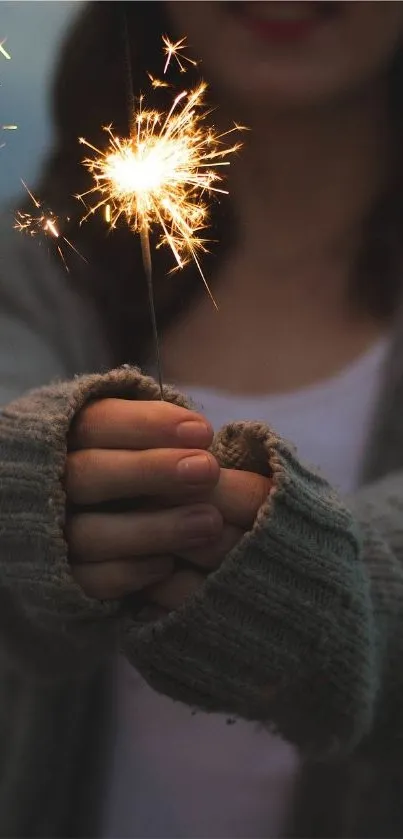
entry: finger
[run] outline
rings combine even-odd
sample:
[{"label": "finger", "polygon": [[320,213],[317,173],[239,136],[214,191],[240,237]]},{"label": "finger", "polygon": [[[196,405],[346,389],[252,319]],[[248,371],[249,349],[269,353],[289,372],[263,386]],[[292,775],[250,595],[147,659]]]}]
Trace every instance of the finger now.
[{"label": "finger", "polygon": [[211,570],[218,568],[225,557],[235,545],[239,542],[243,535],[244,531],[232,525],[224,524],[221,536],[208,547],[200,547],[185,551],[181,551],[176,555],[199,567]]},{"label": "finger", "polygon": [[236,470],[221,469],[219,481],[209,499],[220,511],[225,521],[245,530],[253,526],[259,509],[267,499],[272,486],[272,481],[254,473]]},{"label": "finger", "polygon": [[77,415],[71,427],[69,437],[69,449],[101,448],[112,449],[138,449],[172,447],[206,448],[212,443],[213,433],[211,426],[202,415],[164,401],[139,401],[110,398],[88,403]]},{"label": "finger", "polygon": [[174,573],[166,580],[151,587],[147,594],[150,602],[161,607],[166,610],[171,610],[179,608],[187,598],[196,592],[204,583],[205,577],[196,571],[186,569]]},{"label": "finger", "polygon": [[212,454],[198,450],[176,449],[153,449],[138,451],[98,449],[93,448],[71,452],[67,459],[65,478],[65,487],[69,501],[75,504],[95,504],[114,499],[133,498],[137,496],[167,496],[169,501],[172,495],[177,497],[189,491],[212,490],[219,478],[219,466]]},{"label": "finger", "polygon": [[71,561],[88,563],[110,561],[144,555],[177,553],[181,550],[209,543],[220,535],[223,523],[221,515],[213,506],[200,504],[150,512],[132,512],[108,514],[94,513],[78,513],[67,520],[66,533]]},{"label": "finger", "polygon": [[88,596],[98,599],[116,599],[133,592],[141,590],[157,581],[168,577],[173,571],[173,559],[166,557],[147,557],[139,559],[111,561],[98,563],[72,565],[72,572],[75,580]]}]

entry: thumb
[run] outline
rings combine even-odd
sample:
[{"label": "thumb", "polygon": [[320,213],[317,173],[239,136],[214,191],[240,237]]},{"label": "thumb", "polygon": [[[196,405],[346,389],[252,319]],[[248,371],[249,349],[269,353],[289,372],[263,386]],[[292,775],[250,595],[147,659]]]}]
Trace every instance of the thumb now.
[{"label": "thumb", "polygon": [[269,495],[273,483],[270,479],[255,473],[237,470],[221,469],[219,482],[213,491],[211,497],[211,502],[218,508],[226,522],[242,529],[248,529],[253,526],[258,511]]}]

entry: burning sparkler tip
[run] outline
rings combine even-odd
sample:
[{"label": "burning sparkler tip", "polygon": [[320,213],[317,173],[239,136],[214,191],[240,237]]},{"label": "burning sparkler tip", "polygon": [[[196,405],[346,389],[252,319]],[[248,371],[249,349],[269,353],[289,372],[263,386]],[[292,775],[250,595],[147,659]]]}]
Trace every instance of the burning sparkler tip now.
[{"label": "burning sparkler tip", "polygon": [[[131,231],[140,235],[143,257],[146,250],[149,256],[149,236],[155,227],[159,228],[160,234],[157,248],[167,244],[173,254],[176,270],[181,269],[192,259],[214,305],[218,309],[197,256],[207,251],[207,240],[201,237],[208,224],[208,207],[204,197],[227,193],[221,186],[221,167],[229,165],[228,157],[241,148],[242,142],[236,142],[230,147],[226,140],[228,135],[245,129],[238,124],[220,134],[213,125],[206,126],[206,118],[211,112],[204,108],[204,96],[208,86],[203,80],[191,91],[183,90],[175,96],[167,114],[145,108],[143,94],[139,98],[139,107],[131,116],[131,131],[126,139],[115,135],[111,125],[103,128],[109,136],[107,146],[102,151],[81,136],[78,141],[92,152],[83,163],[94,179],[94,186],[78,197],[87,209],[81,223],[101,209],[110,230],[123,218]],[[176,61],[182,74],[188,65],[196,66],[197,62],[184,55],[185,37],[172,43],[166,34],[163,38],[165,61],[164,74],[172,60]],[[148,74],[152,87],[167,87],[168,83]],[[151,278],[151,257],[148,258],[146,274]]]}]

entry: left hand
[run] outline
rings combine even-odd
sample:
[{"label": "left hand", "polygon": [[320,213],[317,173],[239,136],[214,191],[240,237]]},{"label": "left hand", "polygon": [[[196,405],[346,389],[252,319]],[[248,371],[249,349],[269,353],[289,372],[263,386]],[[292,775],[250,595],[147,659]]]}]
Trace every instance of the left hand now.
[{"label": "left hand", "polygon": [[179,554],[179,556],[204,570],[200,571],[190,568],[176,571],[166,580],[148,589],[149,601],[154,605],[144,611],[143,619],[159,617],[180,606],[187,597],[203,584],[206,573],[218,568],[225,556],[237,543],[246,531],[252,528],[259,510],[269,494],[272,484],[271,480],[254,473],[236,470],[221,469],[218,483],[207,499],[208,503],[214,504],[221,513],[225,523],[222,535],[217,542],[206,549],[199,548]]}]

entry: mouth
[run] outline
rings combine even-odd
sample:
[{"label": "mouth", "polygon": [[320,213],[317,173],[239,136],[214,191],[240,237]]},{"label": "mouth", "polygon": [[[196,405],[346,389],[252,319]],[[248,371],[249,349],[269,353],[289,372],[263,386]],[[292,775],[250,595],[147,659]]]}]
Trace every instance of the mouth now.
[{"label": "mouth", "polygon": [[339,15],[342,10],[342,3],[329,0],[315,0],[308,2],[289,0],[272,0],[268,2],[254,2],[254,0],[241,0],[237,2],[229,2],[228,6],[231,13],[240,23],[259,36],[274,41],[294,40],[309,35],[320,26],[332,20]]}]

